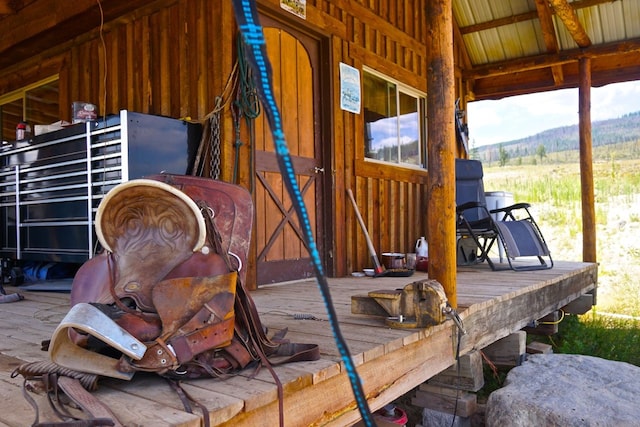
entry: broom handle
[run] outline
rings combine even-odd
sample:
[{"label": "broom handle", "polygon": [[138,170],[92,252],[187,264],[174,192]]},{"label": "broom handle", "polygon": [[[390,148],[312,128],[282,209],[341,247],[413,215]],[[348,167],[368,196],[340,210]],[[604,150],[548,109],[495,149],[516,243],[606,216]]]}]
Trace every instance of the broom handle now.
[{"label": "broom handle", "polygon": [[356,216],[361,227],[364,233],[369,252],[373,261],[375,269],[375,273],[378,274],[385,269],[381,265],[374,247],[363,219],[360,213],[351,189],[347,189],[347,193],[350,199],[354,209]]}]

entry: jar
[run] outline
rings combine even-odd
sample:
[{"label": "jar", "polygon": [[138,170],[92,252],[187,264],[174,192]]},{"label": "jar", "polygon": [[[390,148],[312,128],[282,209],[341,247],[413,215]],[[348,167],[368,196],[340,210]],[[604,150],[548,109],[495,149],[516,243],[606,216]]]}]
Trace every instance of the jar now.
[{"label": "jar", "polygon": [[27,123],[23,121],[22,121],[17,124],[16,129],[16,140],[20,140],[25,139],[26,135],[27,127]]}]

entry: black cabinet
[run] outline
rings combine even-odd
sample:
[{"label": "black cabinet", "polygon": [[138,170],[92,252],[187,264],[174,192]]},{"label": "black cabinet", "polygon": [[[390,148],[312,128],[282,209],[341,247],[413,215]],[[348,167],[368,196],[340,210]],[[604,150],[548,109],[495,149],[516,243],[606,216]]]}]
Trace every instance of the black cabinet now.
[{"label": "black cabinet", "polygon": [[176,119],[131,112],[124,110],[119,114],[92,122],[76,124],[60,130],[4,145],[0,150],[0,257],[21,260],[79,263],[86,261],[97,251],[93,222],[97,207],[105,194],[118,183],[158,173],[190,174],[202,133],[202,126]]}]

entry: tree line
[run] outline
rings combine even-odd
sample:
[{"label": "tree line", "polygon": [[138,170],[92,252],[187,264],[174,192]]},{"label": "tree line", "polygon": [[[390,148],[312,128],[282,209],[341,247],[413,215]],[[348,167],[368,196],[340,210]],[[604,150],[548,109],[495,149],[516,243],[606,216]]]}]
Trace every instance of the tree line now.
[{"label": "tree line", "polygon": [[[579,128],[577,124],[547,130],[525,138],[479,147],[473,147],[473,139],[471,134],[471,157],[488,163],[497,162],[502,165],[527,158],[532,162],[542,162],[552,153],[567,151],[574,151],[579,149]],[[618,118],[592,122],[592,143],[594,148],[610,145],[627,145],[640,140],[640,111],[624,115]]]}]

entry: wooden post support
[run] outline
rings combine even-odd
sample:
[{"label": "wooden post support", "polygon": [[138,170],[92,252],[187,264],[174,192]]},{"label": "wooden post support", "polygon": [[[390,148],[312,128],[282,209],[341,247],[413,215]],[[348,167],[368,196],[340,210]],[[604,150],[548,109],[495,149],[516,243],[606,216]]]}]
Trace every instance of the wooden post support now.
[{"label": "wooden post support", "polygon": [[587,57],[582,57],[579,62],[579,74],[580,78],[579,87],[579,136],[582,210],[583,246],[583,262],[597,262],[596,247],[596,227],[593,170],[592,140],[590,107],[591,93],[591,60]]},{"label": "wooden post support", "polygon": [[461,356],[459,361],[440,373],[428,380],[429,385],[445,387],[474,392],[479,391],[484,385],[484,377],[481,351],[473,351],[468,354]]},{"label": "wooden post support", "polygon": [[522,329],[525,333],[532,335],[549,336],[554,335],[558,333],[558,326],[561,320],[561,315],[560,311],[554,311],[536,321],[537,324],[533,327],[528,326]]},{"label": "wooden post support", "polygon": [[527,354],[551,354],[553,353],[553,349],[551,345],[543,343],[536,341],[534,341],[527,345],[526,350]]},{"label": "wooden post support", "polygon": [[497,366],[516,366],[520,364],[526,352],[526,332],[522,331],[517,331],[501,339],[486,347],[482,350],[487,359]]},{"label": "wooden post support", "polygon": [[582,295],[562,308],[563,311],[567,314],[582,315],[586,313],[592,309],[595,304],[594,297],[594,293],[587,293]]},{"label": "wooden post support", "polygon": [[477,396],[473,393],[466,392],[445,387],[434,386],[427,384],[420,385],[411,401],[412,405],[445,413],[453,414],[455,409],[456,415],[463,418],[467,418],[471,416],[476,412],[477,406]]},{"label": "wooden post support", "polygon": [[427,29],[427,109],[428,139],[428,174],[427,231],[430,249],[429,276],[442,284],[449,302],[453,307],[457,307],[456,274],[455,226],[455,129],[454,125],[455,111],[455,102],[452,0],[433,0],[426,2],[425,25]]}]

